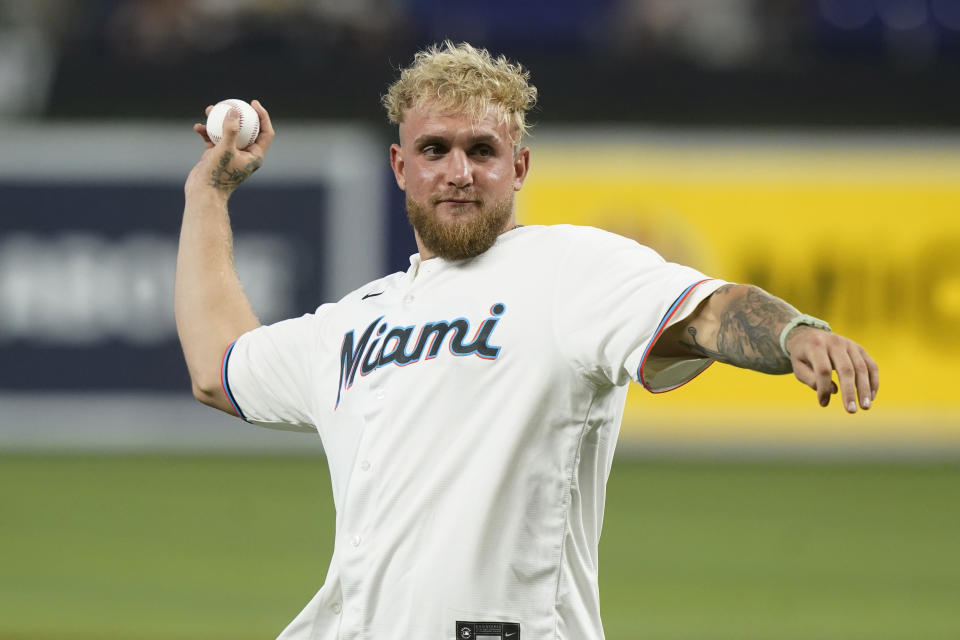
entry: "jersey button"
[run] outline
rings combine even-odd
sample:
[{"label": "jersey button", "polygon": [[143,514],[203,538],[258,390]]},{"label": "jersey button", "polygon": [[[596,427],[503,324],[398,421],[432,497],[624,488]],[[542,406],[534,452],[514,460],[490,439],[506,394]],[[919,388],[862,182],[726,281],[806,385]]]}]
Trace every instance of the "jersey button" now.
[{"label": "jersey button", "polygon": [[340,614],[342,610],[342,606],[338,601],[331,606],[331,610],[332,610],[334,614]]},{"label": "jersey button", "polygon": [[385,397],[385,391],[381,390],[380,390],[376,392],[376,398],[379,400],[383,400]]},{"label": "jersey button", "polygon": [[403,302],[406,304],[411,304],[414,300],[414,296],[409,294],[405,296],[404,295]]},{"label": "jersey button", "polygon": [[359,535],[355,535],[351,540],[351,542],[352,546],[357,547],[361,544],[362,539]]},{"label": "jersey button", "polygon": [[360,467],[362,471],[367,471],[370,469],[371,465],[369,461],[365,460],[361,463]]}]

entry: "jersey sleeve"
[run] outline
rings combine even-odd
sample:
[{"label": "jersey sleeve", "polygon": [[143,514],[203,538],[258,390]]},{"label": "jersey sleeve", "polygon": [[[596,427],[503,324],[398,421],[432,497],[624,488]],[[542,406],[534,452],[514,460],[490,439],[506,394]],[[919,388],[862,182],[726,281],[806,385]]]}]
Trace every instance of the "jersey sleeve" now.
[{"label": "jersey sleeve", "polygon": [[560,263],[555,293],[555,325],[558,343],[573,365],[599,384],[624,385],[632,378],[651,392],[667,391],[686,383],[713,363],[712,359],[699,357],[685,358],[651,358],[648,352],[664,330],[690,314],[707,297],[726,282],[711,278],[690,267],[667,262],[653,250],[621,236],[596,229],[581,229]]},{"label": "jersey sleeve", "polygon": [[224,390],[240,417],[251,423],[270,428],[298,431],[315,431],[317,427],[313,407],[316,371],[322,366],[320,340],[322,321],[333,305],[323,305],[315,313],[257,328],[245,334],[229,347],[224,357],[222,376]]}]

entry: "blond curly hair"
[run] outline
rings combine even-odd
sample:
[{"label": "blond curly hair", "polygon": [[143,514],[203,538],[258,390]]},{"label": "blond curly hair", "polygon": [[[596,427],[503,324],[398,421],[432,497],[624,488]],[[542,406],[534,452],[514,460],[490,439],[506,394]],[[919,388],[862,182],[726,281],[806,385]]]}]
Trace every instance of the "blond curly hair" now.
[{"label": "blond curly hair", "polygon": [[445,113],[466,114],[478,121],[484,118],[491,104],[497,108],[500,123],[508,126],[513,144],[518,145],[530,129],[525,117],[537,101],[537,88],[529,83],[529,72],[519,64],[511,63],[502,55],[495,58],[485,49],[478,49],[467,43],[454,44],[448,40],[439,45],[435,44],[416,54],[411,65],[401,70],[400,78],[391,85],[382,100],[390,122],[398,125],[403,122],[406,111],[428,100],[434,102]]}]

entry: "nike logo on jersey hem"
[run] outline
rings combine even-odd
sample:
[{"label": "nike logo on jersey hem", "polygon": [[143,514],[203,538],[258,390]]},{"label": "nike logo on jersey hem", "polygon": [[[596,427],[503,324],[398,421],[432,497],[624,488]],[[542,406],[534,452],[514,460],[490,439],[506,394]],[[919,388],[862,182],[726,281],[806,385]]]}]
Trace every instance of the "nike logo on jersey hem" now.
[{"label": "nike logo on jersey hem", "polygon": [[383,291],[375,293],[368,293],[364,295],[360,300],[364,300],[368,298],[377,296],[381,295],[385,292]]}]

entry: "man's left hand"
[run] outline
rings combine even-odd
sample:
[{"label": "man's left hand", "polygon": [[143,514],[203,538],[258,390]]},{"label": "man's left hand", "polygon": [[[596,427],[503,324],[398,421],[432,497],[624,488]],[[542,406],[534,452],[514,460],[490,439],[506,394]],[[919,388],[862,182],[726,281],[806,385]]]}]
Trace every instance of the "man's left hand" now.
[{"label": "man's left hand", "polygon": [[[879,389],[879,371],[877,365],[864,348],[845,337],[812,327],[801,325],[792,330],[786,341],[786,346],[791,358],[794,374],[799,380],[816,391],[820,405],[825,407],[829,404],[831,395],[840,392],[844,407],[848,413],[856,413],[859,400],[859,407],[866,410],[871,407]],[[836,371],[839,385],[833,381],[832,371]]]}]

